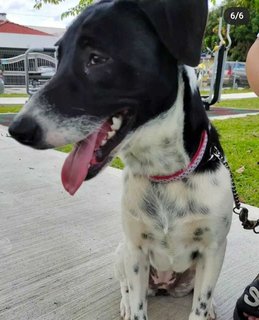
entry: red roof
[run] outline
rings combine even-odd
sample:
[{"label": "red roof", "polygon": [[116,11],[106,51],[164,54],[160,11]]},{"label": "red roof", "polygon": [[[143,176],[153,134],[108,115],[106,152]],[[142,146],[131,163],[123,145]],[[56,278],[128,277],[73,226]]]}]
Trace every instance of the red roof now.
[{"label": "red roof", "polygon": [[7,21],[0,21],[0,33],[9,33],[20,34],[39,35],[48,36],[52,36],[52,35],[38,30],[21,25]]}]

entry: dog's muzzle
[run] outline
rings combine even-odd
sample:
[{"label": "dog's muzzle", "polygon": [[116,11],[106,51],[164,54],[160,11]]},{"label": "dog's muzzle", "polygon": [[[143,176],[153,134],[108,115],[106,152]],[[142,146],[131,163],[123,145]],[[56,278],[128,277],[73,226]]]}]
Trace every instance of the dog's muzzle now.
[{"label": "dog's muzzle", "polygon": [[26,145],[33,147],[37,147],[42,138],[42,130],[35,120],[30,117],[26,116],[22,116],[13,121],[9,128],[9,134],[19,142]]}]

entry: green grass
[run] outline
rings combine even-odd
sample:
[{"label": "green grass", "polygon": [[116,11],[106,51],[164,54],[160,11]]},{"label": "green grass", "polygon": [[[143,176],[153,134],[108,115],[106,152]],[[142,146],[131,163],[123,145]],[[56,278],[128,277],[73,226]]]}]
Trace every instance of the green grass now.
[{"label": "green grass", "polygon": [[[239,93],[243,93],[254,92],[249,88],[244,88],[242,89],[224,89],[222,90],[222,94],[226,94]],[[209,90],[205,91],[206,90],[202,90],[201,93],[203,95],[207,95],[209,94]]]},{"label": "green grass", "polygon": [[25,97],[29,97],[29,96],[28,94],[18,93],[2,93],[4,94],[0,94],[0,98],[6,97],[7,98],[14,98]]},{"label": "green grass", "polygon": [[19,112],[22,107],[21,105],[1,105],[0,103],[0,114],[3,113],[15,113]]},{"label": "green grass", "polygon": [[[222,121],[217,120],[213,121],[221,136],[221,141],[229,163],[233,173],[241,201],[259,207],[259,191],[258,187],[259,175],[259,115],[257,116],[248,116],[244,118],[230,119]],[[238,174],[237,170],[242,167],[244,167],[244,171]]]},{"label": "green grass", "polygon": [[229,100],[224,100],[214,105],[217,107],[224,107],[229,108],[244,109],[259,110],[259,98],[247,98],[247,99]]}]

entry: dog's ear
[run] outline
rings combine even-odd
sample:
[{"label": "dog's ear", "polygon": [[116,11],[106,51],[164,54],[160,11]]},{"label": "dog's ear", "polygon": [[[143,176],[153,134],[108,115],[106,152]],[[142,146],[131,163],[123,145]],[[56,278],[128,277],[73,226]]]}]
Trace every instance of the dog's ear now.
[{"label": "dog's ear", "polygon": [[208,0],[137,0],[139,5],[139,6],[149,19],[151,23],[154,27],[159,37],[172,55],[181,63],[191,66],[199,65],[202,42],[207,20],[208,12]]}]

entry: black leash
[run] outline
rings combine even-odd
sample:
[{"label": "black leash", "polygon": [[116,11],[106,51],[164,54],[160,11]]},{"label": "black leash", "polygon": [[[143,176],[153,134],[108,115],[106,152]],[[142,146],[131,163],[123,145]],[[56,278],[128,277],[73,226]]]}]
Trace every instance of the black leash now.
[{"label": "black leash", "polygon": [[249,220],[248,215],[249,212],[247,208],[241,205],[234,180],[234,178],[232,172],[228,163],[224,157],[221,153],[217,148],[215,145],[212,149],[211,155],[215,157],[226,167],[230,174],[232,191],[235,204],[235,207],[233,208],[233,212],[238,215],[244,229],[251,230],[255,231],[254,232],[254,233],[259,234],[259,230],[255,229],[259,226],[259,219],[257,220]]}]

